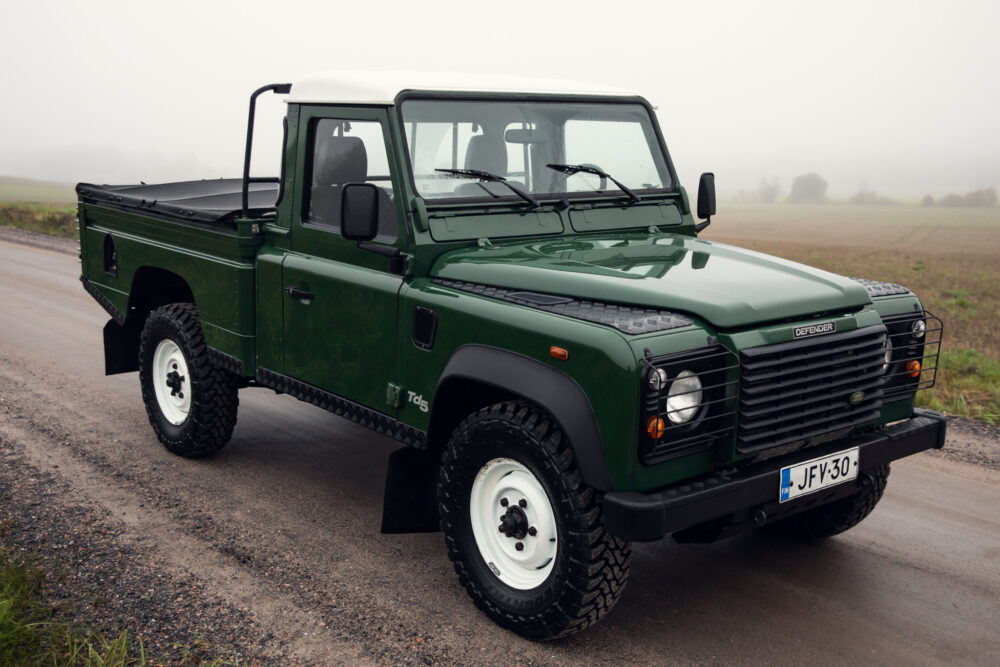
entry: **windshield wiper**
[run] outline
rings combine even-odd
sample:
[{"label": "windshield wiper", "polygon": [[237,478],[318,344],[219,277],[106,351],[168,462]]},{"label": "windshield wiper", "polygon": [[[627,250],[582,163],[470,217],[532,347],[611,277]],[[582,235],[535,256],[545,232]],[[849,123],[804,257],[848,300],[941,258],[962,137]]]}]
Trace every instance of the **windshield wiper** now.
[{"label": "windshield wiper", "polygon": [[532,209],[540,207],[540,203],[523,190],[509,182],[505,178],[489,172],[471,169],[439,169],[434,171],[448,173],[457,176],[463,176],[476,178],[482,181],[499,183],[505,186],[530,205]]},{"label": "windshield wiper", "polygon": [[609,180],[613,183],[632,200],[633,205],[641,201],[640,196],[609,174],[594,166],[586,165],[552,164],[546,164],[547,167],[566,174],[571,175],[582,172],[598,176]]}]

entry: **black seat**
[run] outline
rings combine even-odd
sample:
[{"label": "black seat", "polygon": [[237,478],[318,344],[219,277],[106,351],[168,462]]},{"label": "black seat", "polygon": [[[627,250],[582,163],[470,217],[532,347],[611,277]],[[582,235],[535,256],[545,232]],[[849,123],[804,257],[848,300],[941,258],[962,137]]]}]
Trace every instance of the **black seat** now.
[{"label": "black seat", "polygon": [[[318,139],[314,152],[312,185],[310,195],[309,221],[340,229],[340,215],[343,186],[349,183],[363,183],[367,181],[368,160],[366,148],[361,138],[349,136],[329,136]],[[384,189],[379,186],[379,227],[378,240],[390,242],[398,237],[398,221],[392,199]]]},{"label": "black seat", "polygon": [[[488,172],[504,178],[507,174],[508,164],[507,147],[502,135],[495,136],[485,135],[478,135],[471,138],[467,147],[464,164],[464,168]],[[483,186],[492,193],[502,196],[511,194],[507,188],[486,182],[481,184],[473,183],[464,183],[455,188],[455,194],[469,196],[481,196],[483,192]]]}]

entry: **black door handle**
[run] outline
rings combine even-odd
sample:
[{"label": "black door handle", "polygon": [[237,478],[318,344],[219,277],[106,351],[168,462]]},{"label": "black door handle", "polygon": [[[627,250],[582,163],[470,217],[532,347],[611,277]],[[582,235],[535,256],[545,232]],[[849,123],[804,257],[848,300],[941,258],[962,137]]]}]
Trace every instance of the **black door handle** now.
[{"label": "black door handle", "polygon": [[301,290],[294,286],[286,286],[283,291],[294,298],[302,300],[312,300],[315,296],[313,292]]}]

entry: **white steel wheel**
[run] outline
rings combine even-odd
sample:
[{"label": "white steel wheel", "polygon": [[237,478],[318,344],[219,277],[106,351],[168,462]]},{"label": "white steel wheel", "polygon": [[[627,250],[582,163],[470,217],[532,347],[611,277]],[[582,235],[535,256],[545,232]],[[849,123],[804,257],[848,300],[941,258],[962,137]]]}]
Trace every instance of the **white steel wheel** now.
[{"label": "white steel wheel", "polygon": [[158,406],[164,417],[173,425],[181,425],[187,418],[191,408],[191,381],[186,360],[179,346],[172,339],[164,339],[159,342],[154,353],[152,365],[152,379]]},{"label": "white steel wheel", "polygon": [[501,582],[517,590],[531,590],[545,582],[553,568],[558,549],[556,519],[546,491],[536,477],[520,462],[507,458],[495,458],[483,465],[473,482],[469,507],[472,531],[480,553],[489,568]]}]

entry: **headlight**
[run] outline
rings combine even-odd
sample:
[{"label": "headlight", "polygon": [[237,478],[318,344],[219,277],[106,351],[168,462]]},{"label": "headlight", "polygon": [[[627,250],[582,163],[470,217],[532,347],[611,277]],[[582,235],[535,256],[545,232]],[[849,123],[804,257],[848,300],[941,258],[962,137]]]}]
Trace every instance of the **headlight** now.
[{"label": "headlight", "polygon": [[666,371],[661,368],[656,368],[651,371],[649,375],[648,382],[649,388],[655,391],[660,391],[667,385],[668,377]]},{"label": "headlight", "polygon": [[883,373],[885,374],[891,366],[893,348],[889,335],[886,339],[886,344],[884,356]]},{"label": "headlight", "polygon": [[682,424],[691,420],[698,411],[702,401],[703,394],[701,381],[695,373],[689,370],[683,370],[677,375],[668,392],[666,403],[667,415],[670,421],[676,424]]},{"label": "headlight", "polygon": [[923,319],[914,321],[914,322],[911,328],[911,334],[914,338],[918,339],[922,339],[924,337],[926,330],[926,323]]}]

